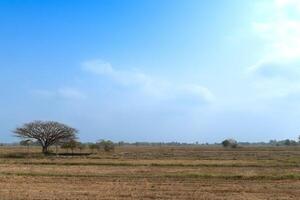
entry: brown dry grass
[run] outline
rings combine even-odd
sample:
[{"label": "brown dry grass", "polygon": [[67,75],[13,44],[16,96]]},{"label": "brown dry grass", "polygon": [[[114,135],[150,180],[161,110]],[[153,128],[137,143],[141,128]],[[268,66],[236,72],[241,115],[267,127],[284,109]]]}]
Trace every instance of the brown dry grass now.
[{"label": "brown dry grass", "polygon": [[1,147],[0,152],[0,200],[17,199],[127,199],[300,199],[300,148],[266,148],[258,147],[254,148],[226,149],[215,147],[118,147],[114,153],[106,153],[102,152],[88,156],[60,157],[45,157],[39,154],[39,148],[30,148],[30,155],[26,154],[27,149],[18,147],[8,148]]}]

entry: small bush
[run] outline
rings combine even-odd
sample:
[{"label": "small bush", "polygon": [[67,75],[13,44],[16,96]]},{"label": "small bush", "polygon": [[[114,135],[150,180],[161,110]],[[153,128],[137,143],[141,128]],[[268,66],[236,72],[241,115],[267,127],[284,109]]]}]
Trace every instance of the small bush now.
[{"label": "small bush", "polygon": [[222,142],[223,147],[227,147],[236,148],[238,147],[238,144],[236,140],[232,139],[227,139]]},{"label": "small bush", "polygon": [[97,143],[100,147],[101,148],[103,148],[105,152],[115,151],[114,150],[115,147],[113,142],[109,140],[101,140],[101,141]]}]

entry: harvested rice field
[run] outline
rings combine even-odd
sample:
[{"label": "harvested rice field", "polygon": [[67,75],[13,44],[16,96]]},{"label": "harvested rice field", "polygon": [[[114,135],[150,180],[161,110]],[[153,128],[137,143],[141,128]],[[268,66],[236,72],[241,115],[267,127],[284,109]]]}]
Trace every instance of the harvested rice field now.
[{"label": "harvested rice field", "polygon": [[35,147],[30,148],[29,151],[20,147],[1,147],[0,160],[0,200],[19,199],[98,199],[234,199],[300,199],[300,149],[296,147],[248,147],[233,149],[226,149],[218,147],[143,147],[125,146],[117,147],[113,153],[98,152],[93,154],[79,155],[57,155],[45,156],[39,153],[40,149]]}]

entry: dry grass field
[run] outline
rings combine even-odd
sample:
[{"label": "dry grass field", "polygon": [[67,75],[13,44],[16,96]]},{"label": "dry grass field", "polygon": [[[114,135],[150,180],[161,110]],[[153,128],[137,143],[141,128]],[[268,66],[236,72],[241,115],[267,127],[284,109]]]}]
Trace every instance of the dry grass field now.
[{"label": "dry grass field", "polygon": [[300,199],[300,148],[294,147],[248,147],[233,149],[225,149],[218,147],[117,147],[114,153],[106,153],[102,152],[86,156],[44,156],[38,153],[40,149],[31,146],[29,155],[26,148],[14,147],[0,147],[0,200],[21,199],[111,199],[233,199],[239,200],[248,199],[254,200],[259,199]]}]

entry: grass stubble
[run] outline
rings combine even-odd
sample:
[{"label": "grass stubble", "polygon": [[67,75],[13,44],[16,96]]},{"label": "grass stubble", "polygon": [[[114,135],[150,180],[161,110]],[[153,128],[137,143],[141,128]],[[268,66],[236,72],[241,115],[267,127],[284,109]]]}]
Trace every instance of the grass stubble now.
[{"label": "grass stubble", "polygon": [[[259,199],[300,199],[300,148],[276,148],[250,147],[232,150],[226,150],[216,147],[118,147],[114,153],[100,153],[82,157],[78,156],[70,157],[44,157],[37,153],[39,149],[32,148],[30,155],[22,153],[21,148],[0,148],[0,200],[17,199],[125,199]],[[13,156],[15,152],[17,156]]]}]

